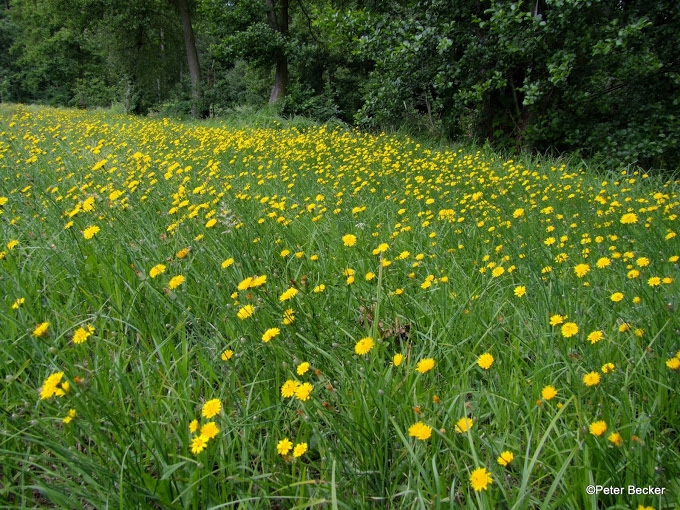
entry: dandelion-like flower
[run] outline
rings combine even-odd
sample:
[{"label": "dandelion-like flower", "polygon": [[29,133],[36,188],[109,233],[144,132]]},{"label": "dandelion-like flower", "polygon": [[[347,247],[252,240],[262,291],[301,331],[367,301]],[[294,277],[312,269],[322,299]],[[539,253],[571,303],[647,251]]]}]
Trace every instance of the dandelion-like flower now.
[{"label": "dandelion-like flower", "polygon": [[230,349],[227,349],[221,353],[221,358],[223,361],[228,361],[233,357],[234,353],[234,351]]},{"label": "dandelion-like flower", "polygon": [[36,326],[36,327],[32,333],[33,336],[37,338],[46,335],[49,326],[49,322],[43,322]]},{"label": "dandelion-like flower", "polygon": [[501,453],[497,459],[497,463],[503,467],[507,467],[514,459],[514,454],[510,451],[505,451]]},{"label": "dandelion-like flower", "polygon": [[461,434],[466,432],[470,430],[474,423],[473,419],[464,417],[458,420],[455,427],[455,432]]},{"label": "dandelion-like flower", "polygon": [[364,337],[355,344],[355,350],[356,354],[360,355],[364,355],[371,351],[375,344],[373,339],[370,337]]},{"label": "dandelion-like flower", "polygon": [[218,434],[220,430],[215,422],[208,422],[201,427],[200,431],[200,435],[210,439],[214,438]]},{"label": "dandelion-like flower", "polygon": [[617,432],[612,432],[607,438],[607,440],[617,447],[621,446],[623,441],[622,438],[621,434]]},{"label": "dandelion-like flower", "polygon": [[149,277],[154,278],[165,272],[166,268],[166,266],[162,264],[157,264],[157,265],[151,268],[149,272]]},{"label": "dandelion-like flower", "polygon": [[598,342],[604,338],[604,335],[602,331],[594,331],[589,334],[587,338],[591,343],[592,344],[594,344]]},{"label": "dandelion-like flower", "polygon": [[208,438],[202,435],[198,435],[192,439],[191,446],[191,450],[193,454],[197,455],[201,453],[206,447],[208,442]]},{"label": "dandelion-like flower", "polygon": [[419,361],[416,367],[416,371],[422,374],[423,374],[431,370],[435,365],[435,360],[432,358],[427,358]]},{"label": "dandelion-like flower", "polygon": [[313,385],[307,382],[306,383],[300,384],[295,391],[295,396],[298,400],[302,401],[306,401],[310,399],[310,395],[313,390]]},{"label": "dandelion-like flower", "polygon": [[307,443],[300,443],[296,445],[295,446],[293,450],[293,456],[294,458],[298,458],[302,456],[307,451],[308,447]]},{"label": "dandelion-like flower", "polygon": [[634,224],[638,222],[638,218],[636,214],[634,213],[625,213],[620,219],[620,223],[623,224]]},{"label": "dandelion-like flower", "polygon": [[277,453],[283,456],[287,455],[291,450],[293,446],[292,442],[288,439],[284,438],[277,443]]},{"label": "dandelion-like flower", "polygon": [[347,247],[351,247],[355,245],[357,240],[356,236],[352,234],[347,234],[342,237],[343,244]]},{"label": "dandelion-like flower", "polygon": [[400,366],[403,361],[405,358],[403,354],[399,353],[398,353],[393,356],[393,365],[396,367]]},{"label": "dandelion-like flower", "polygon": [[605,433],[607,429],[607,425],[605,421],[598,421],[593,423],[589,426],[589,430],[591,434],[597,436],[601,436]]},{"label": "dandelion-like flower", "polygon": [[526,287],[524,286],[516,286],[513,292],[516,297],[520,298],[526,295]]},{"label": "dandelion-like flower", "polygon": [[221,403],[219,399],[213,399],[208,401],[203,405],[202,412],[202,416],[209,419],[220,413],[221,409]]},{"label": "dandelion-like flower", "polygon": [[599,373],[595,372],[591,372],[589,373],[584,375],[582,380],[585,385],[591,387],[589,386],[594,386],[599,384],[601,380],[601,377]]},{"label": "dandelion-like flower", "polygon": [[254,312],[254,307],[251,305],[247,305],[241,308],[240,308],[238,312],[237,313],[237,317],[242,320],[244,320],[252,316]]},{"label": "dandelion-like flower", "polygon": [[495,361],[493,356],[489,353],[488,352],[479,356],[477,360],[477,364],[483,369],[488,371]]},{"label": "dandelion-like flower", "polygon": [[481,467],[476,469],[471,473],[470,478],[470,484],[473,489],[477,492],[487,490],[489,485],[493,483],[493,480],[491,476],[491,473],[487,471],[485,467]]},{"label": "dandelion-like flower", "polygon": [[541,393],[542,399],[548,401],[552,399],[557,396],[558,392],[553,386],[549,385],[543,388]]},{"label": "dandelion-like flower", "polygon": [[269,328],[263,333],[262,338],[263,342],[267,343],[268,342],[273,338],[279,335],[280,333],[280,329],[278,328]]},{"label": "dandelion-like flower", "polygon": [[582,263],[574,267],[574,271],[577,277],[581,278],[585,276],[590,270],[590,266],[587,264]]},{"label": "dandelion-like flower", "polygon": [[432,427],[428,426],[421,421],[414,424],[410,427],[408,431],[410,437],[414,437],[420,440],[426,440],[430,438],[432,433]]},{"label": "dandelion-like flower", "polygon": [[178,287],[184,283],[185,279],[185,277],[181,275],[177,275],[172,278],[171,279],[168,284],[168,287],[172,290],[176,289]]},{"label": "dandelion-like flower", "polygon": [[281,386],[281,393],[282,397],[287,398],[293,397],[300,384],[300,383],[294,380],[288,380]]},{"label": "dandelion-like flower", "polygon": [[562,335],[566,338],[569,338],[574,336],[577,334],[579,330],[577,325],[573,322],[568,322],[563,325],[562,324],[561,331]]},{"label": "dandelion-like flower", "polygon": [[74,344],[80,344],[86,341],[88,337],[92,335],[95,331],[94,327],[89,324],[86,328],[80,327],[74,332],[72,340]]},{"label": "dandelion-like flower", "polygon": [[283,292],[279,298],[279,301],[282,302],[289,300],[296,296],[297,292],[299,291],[295,288],[290,288]]},{"label": "dandelion-like flower", "polygon": [[308,362],[301,362],[296,368],[296,373],[299,375],[303,375],[308,371],[310,367],[310,363]]},{"label": "dandelion-like flower", "polygon": [[86,228],[83,232],[83,237],[87,240],[88,240],[94,237],[100,230],[101,229],[97,226],[91,226]]}]

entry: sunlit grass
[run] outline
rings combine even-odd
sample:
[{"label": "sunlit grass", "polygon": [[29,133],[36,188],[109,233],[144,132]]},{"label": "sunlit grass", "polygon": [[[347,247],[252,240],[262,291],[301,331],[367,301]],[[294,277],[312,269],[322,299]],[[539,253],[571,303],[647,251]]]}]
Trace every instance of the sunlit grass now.
[{"label": "sunlit grass", "polygon": [[[489,153],[430,149],[404,137],[373,136],[321,126],[291,126],[268,120],[266,128],[213,127],[69,110],[2,105],[0,127],[0,281],[5,293],[0,309],[3,363],[0,500],[10,506],[206,508],[216,507],[299,508],[316,506],[414,508],[582,508],[596,505],[674,507],[678,502],[680,471],[677,400],[680,372],[680,320],[678,316],[678,184],[630,171],[597,176],[560,163],[502,160]],[[665,496],[587,495],[588,484],[666,487]]]}]

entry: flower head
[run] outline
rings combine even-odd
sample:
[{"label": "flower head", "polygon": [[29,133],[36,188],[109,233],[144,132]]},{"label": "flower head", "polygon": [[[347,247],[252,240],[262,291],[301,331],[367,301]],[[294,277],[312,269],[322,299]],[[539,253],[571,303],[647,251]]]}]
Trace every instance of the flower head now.
[{"label": "flower head", "polygon": [[86,228],[83,232],[83,237],[87,240],[88,240],[95,236],[100,230],[101,229],[97,226],[91,226]]},{"label": "flower head", "polygon": [[568,322],[561,326],[561,332],[564,337],[567,338],[571,337],[577,334],[579,330],[577,325],[573,322]]},{"label": "flower head", "polygon": [[295,393],[296,398],[301,401],[305,401],[309,400],[311,393],[313,389],[313,385],[307,382],[302,384],[301,384],[296,388]]},{"label": "flower head", "polygon": [[177,275],[172,278],[171,279],[168,284],[169,289],[175,289],[184,283],[185,279],[185,277],[181,275]]},{"label": "flower head", "polygon": [[455,428],[455,432],[461,434],[466,432],[471,429],[474,423],[473,419],[464,417],[457,421]]},{"label": "flower head", "polygon": [[82,327],[79,328],[74,332],[72,340],[74,344],[80,344],[86,341],[88,337],[92,335],[95,331],[94,327],[89,324],[86,328]]},{"label": "flower head", "polygon": [[280,455],[284,456],[288,454],[291,450],[293,446],[292,442],[288,439],[284,438],[277,443],[277,451]]},{"label": "flower head", "polygon": [[230,349],[227,349],[221,353],[221,358],[223,361],[227,361],[231,359],[233,357],[234,353],[234,351]]},{"label": "flower head", "polygon": [[244,320],[252,316],[254,312],[254,307],[251,305],[246,305],[239,309],[237,313],[237,317],[242,320]]},{"label": "flower head", "polygon": [[507,467],[514,459],[514,455],[512,452],[508,451],[503,451],[499,456],[497,460],[498,464],[504,467]]},{"label": "flower head", "polygon": [[36,326],[36,327],[32,333],[33,336],[37,338],[45,335],[49,326],[49,322],[43,322]]},{"label": "flower head", "polygon": [[477,493],[483,490],[487,490],[489,485],[493,483],[493,480],[490,473],[483,467],[481,467],[476,469],[471,473],[470,478],[470,485]]},{"label": "flower head", "polygon": [[420,440],[426,440],[430,438],[432,433],[432,427],[426,426],[422,421],[414,424],[410,427],[408,431],[410,437],[414,437]]},{"label": "flower head", "polygon": [[162,264],[157,264],[157,265],[151,268],[149,272],[149,277],[154,278],[166,271],[166,266]]},{"label": "flower head", "polygon": [[392,361],[394,366],[397,367],[402,363],[405,358],[403,354],[399,353],[398,353],[393,356],[393,361]]},{"label": "flower head", "polygon": [[584,375],[582,381],[583,379],[583,383],[587,386],[594,386],[599,384],[601,379],[601,377],[599,373],[595,372],[591,372],[589,373]]},{"label": "flower head", "polygon": [[544,400],[548,401],[552,399],[556,396],[557,396],[558,392],[553,386],[550,385],[546,386],[542,389],[541,395]]},{"label": "flower head", "polygon": [[593,435],[598,436],[602,436],[607,429],[607,426],[605,421],[599,421],[592,423],[589,428],[590,433]]},{"label": "flower head", "polygon": [[483,369],[485,370],[489,370],[492,365],[495,361],[493,356],[489,353],[488,352],[479,356],[477,360],[477,364]]},{"label": "flower head", "polygon": [[300,383],[294,380],[288,380],[281,386],[281,394],[284,398],[288,398],[293,397],[300,384]]},{"label": "flower head", "polygon": [[359,355],[364,355],[371,351],[375,344],[372,337],[364,337],[356,343],[355,348],[355,353]]},{"label": "flower head", "polygon": [[432,358],[427,358],[419,361],[416,367],[416,371],[422,374],[423,374],[434,368],[435,364],[435,360]]},{"label": "flower head", "polygon": [[523,297],[526,293],[526,287],[524,286],[516,286],[513,292],[515,296],[519,298]]},{"label": "flower head", "polygon": [[594,344],[598,342],[603,339],[604,335],[602,331],[594,331],[589,334],[587,338],[591,343],[592,344]]},{"label": "flower head", "polygon": [[302,456],[307,451],[308,447],[307,443],[298,443],[300,444],[296,444],[293,450],[293,457],[297,458]]},{"label": "flower head", "polygon": [[299,291],[295,288],[291,287],[282,293],[279,299],[281,303],[282,302],[289,300],[296,296],[297,292]]},{"label": "flower head", "polygon": [[221,409],[221,403],[219,399],[213,399],[208,401],[203,405],[202,412],[202,416],[209,419],[220,413]]},{"label": "flower head", "polygon": [[268,342],[273,338],[279,335],[280,333],[280,329],[278,328],[269,328],[263,333],[262,338],[263,342],[267,343]]},{"label": "flower head", "polygon": [[296,369],[296,373],[299,375],[303,375],[308,371],[310,366],[309,362],[303,362],[298,365]]},{"label": "flower head", "polygon": [[219,428],[215,423],[211,421],[203,425],[200,430],[200,435],[210,439],[214,438],[219,432]]},{"label": "flower head", "polygon": [[192,439],[191,446],[191,450],[193,454],[197,455],[201,453],[207,446],[208,438],[202,435],[198,435]]},{"label": "flower head", "polygon": [[342,237],[343,244],[347,247],[351,247],[355,245],[357,240],[356,236],[352,234],[347,234]]}]

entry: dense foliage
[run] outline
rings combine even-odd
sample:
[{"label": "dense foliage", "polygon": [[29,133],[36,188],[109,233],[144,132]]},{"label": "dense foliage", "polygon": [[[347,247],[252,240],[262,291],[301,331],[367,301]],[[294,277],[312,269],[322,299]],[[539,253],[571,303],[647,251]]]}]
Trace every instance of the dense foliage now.
[{"label": "dense foliage", "polygon": [[[300,114],[323,120],[334,118],[369,129],[403,127],[412,132],[432,132],[454,139],[486,141],[504,149],[546,152],[580,151],[583,156],[613,164],[635,164],[650,168],[676,169],[680,164],[680,94],[680,4],[674,0],[430,0],[386,2],[361,1],[217,0],[146,0],[138,3],[115,0],[11,0],[0,7],[0,91],[3,101],[33,101],[87,107],[120,104],[126,111],[215,114],[240,106],[273,103],[286,115]],[[185,20],[194,28],[188,36]]]}]

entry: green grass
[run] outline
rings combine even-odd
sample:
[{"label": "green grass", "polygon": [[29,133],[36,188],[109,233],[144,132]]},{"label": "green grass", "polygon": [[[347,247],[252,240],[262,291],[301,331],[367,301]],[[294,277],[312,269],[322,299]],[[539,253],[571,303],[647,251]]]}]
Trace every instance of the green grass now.
[{"label": "green grass", "polygon": [[[0,284],[5,291],[0,310],[2,424],[0,428],[0,503],[3,507],[124,508],[638,508],[675,508],[680,502],[680,473],[677,354],[680,350],[678,243],[678,183],[629,171],[595,175],[563,161],[507,161],[487,151],[424,145],[403,136],[375,136],[297,121],[291,124],[272,118],[204,124],[2,104],[0,128]],[[587,495],[587,485],[666,487],[664,496]],[[201,452],[192,453],[192,420],[220,428]],[[309,400],[281,397],[281,387],[290,380],[314,385]],[[40,399],[47,377],[61,371],[69,391]],[[486,468],[494,482],[475,492],[469,478],[477,468]],[[308,448],[300,457],[276,452],[282,439]],[[218,398],[222,411],[211,419],[201,416],[204,403]],[[408,432],[419,421],[432,428],[430,437],[421,441]],[[355,343],[369,336],[375,345],[366,355],[355,354]],[[247,277],[267,275],[264,285],[237,289]],[[75,331],[92,326],[95,332],[82,343],[73,342]],[[254,315],[241,321],[236,314],[244,305],[254,305]],[[601,376],[598,385],[585,386],[583,376],[594,371]],[[495,359],[487,371],[476,362],[486,352]],[[435,368],[419,374],[418,362],[433,358]],[[557,397],[546,401],[541,392],[548,384],[557,390]],[[515,456],[506,468],[496,460],[506,450]],[[608,426],[600,437],[589,431],[597,420]],[[474,420],[469,431],[455,431],[460,419]],[[262,334],[275,327],[281,333],[265,343]],[[573,336],[563,334],[564,322],[579,327]],[[574,271],[578,263],[590,266],[583,278]],[[291,287],[299,291],[289,301],[279,299]],[[597,344],[587,340],[593,330],[604,334]],[[302,361],[311,364],[306,374],[295,373]],[[100,228],[89,240],[83,234],[91,225]],[[287,309],[293,309],[294,322],[282,323]],[[166,269],[153,278],[149,271],[161,263]],[[347,233],[358,239],[352,247],[342,241]],[[171,278],[182,275],[184,282],[171,289]],[[235,352],[231,360],[220,359],[227,348]],[[549,322],[557,315],[566,316],[561,325]],[[49,322],[45,335],[35,328]]]}]

